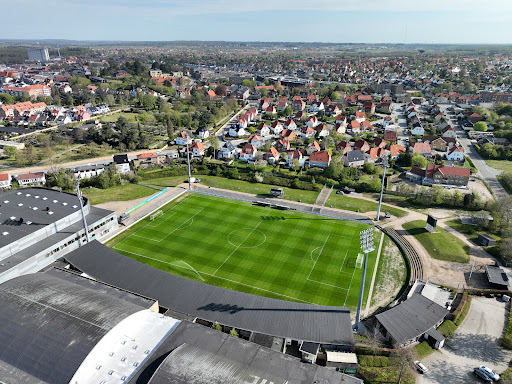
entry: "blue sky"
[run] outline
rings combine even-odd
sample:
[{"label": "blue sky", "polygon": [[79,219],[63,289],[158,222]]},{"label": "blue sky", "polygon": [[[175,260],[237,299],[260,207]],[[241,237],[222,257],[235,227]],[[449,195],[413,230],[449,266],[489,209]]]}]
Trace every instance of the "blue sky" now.
[{"label": "blue sky", "polygon": [[9,9],[9,16],[3,15],[0,38],[13,39],[49,39],[150,41],[175,40],[275,41],[295,41],[349,43],[353,42],[374,43],[452,43],[476,44],[485,43],[507,44],[512,43],[512,0],[431,0],[424,2],[405,0],[153,0],[18,0],[14,1],[0,0],[1,9]]}]

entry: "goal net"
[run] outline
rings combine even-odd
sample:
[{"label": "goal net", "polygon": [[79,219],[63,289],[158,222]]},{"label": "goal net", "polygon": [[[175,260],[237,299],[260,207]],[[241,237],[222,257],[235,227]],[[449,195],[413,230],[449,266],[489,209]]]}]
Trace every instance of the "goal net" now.
[{"label": "goal net", "polygon": [[361,269],[363,266],[364,259],[364,255],[362,254],[358,254],[356,262],[356,268]]},{"label": "goal net", "polygon": [[150,221],[154,221],[157,217],[163,214],[163,212],[164,211],[160,210],[155,213],[151,215],[150,216]]}]

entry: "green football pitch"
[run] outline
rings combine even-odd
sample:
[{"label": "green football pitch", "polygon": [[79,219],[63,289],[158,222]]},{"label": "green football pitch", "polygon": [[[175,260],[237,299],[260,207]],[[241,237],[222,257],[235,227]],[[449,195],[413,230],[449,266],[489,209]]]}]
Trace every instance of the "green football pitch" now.
[{"label": "green football pitch", "polygon": [[[360,250],[359,232],[369,227],[363,224],[292,211],[284,211],[252,205],[248,203],[196,194],[192,194],[179,202],[172,202],[163,208],[162,213],[152,220],[148,216],[109,242],[109,246],[122,254],[159,269],[191,279],[230,289],[269,297],[324,305],[345,306],[355,309],[357,305],[363,268],[356,263]],[[376,251],[369,253],[365,292],[366,299],[375,264]]]}]

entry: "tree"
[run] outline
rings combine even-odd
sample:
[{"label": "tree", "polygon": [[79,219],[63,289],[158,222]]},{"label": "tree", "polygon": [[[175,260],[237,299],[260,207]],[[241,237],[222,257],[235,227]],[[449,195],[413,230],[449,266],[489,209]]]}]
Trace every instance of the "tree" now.
[{"label": "tree", "polygon": [[412,157],[411,164],[413,166],[415,166],[420,168],[424,168],[426,167],[428,162],[427,162],[426,158],[418,154],[416,154]]},{"label": "tree", "polygon": [[173,138],[174,134],[174,128],[173,124],[172,119],[170,116],[167,120],[167,134],[169,139],[171,140]]},{"label": "tree", "polygon": [[374,163],[368,162],[363,164],[363,171],[368,174],[375,174],[376,172],[376,168]]},{"label": "tree", "polygon": [[478,121],[480,122],[475,123],[473,127],[473,128],[475,131],[486,132],[488,129],[488,127],[486,123],[482,121]]},{"label": "tree", "polygon": [[10,95],[6,93],[2,93],[1,95],[0,93],[0,102],[2,102],[4,104],[14,104],[15,102],[15,98]]},{"label": "tree", "polygon": [[4,148],[4,154],[8,156],[9,157],[14,157],[16,156],[17,148],[13,146],[8,146]]},{"label": "tree", "polygon": [[341,176],[344,168],[344,164],[343,157],[341,156],[333,156],[331,160],[331,162],[329,166],[325,168],[324,173],[326,177],[333,179],[339,179]]}]

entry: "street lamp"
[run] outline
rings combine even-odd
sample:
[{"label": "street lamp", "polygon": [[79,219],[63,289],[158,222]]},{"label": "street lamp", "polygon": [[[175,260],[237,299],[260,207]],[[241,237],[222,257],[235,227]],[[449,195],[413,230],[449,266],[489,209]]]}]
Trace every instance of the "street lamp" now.
[{"label": "street lamp", "polygon": [[386,169],[389,165],[388,164],[388,158],[384,158],[383,161],[383,172],[381,188],[380,195],[377,212],[376,221],[379,221],[380,219],[380,214],[382,199],[383,195],[384,183],[386,175]]},{"label": "street lamp", "polygon": [[81,192],[79,188],[80,184],[80,175],[78,175],[76,181],[74,189],[78,198],[80,203],[80,207],[85,233],[87,244],[90,240],[89,237],[88,228],[84,211],[83,206],[83,197]]},{"label": "street lamp", "polygon": [[367,266],[368,253],[375,249],[373,239],[373,227],[368,229],[360,232],[360,240],[361,248],[365,255],[363,269],[359,298],[356,316],[355,325],[355,330],[359,332],[359,327],[361,310],[364,292],[365,278]]}]

